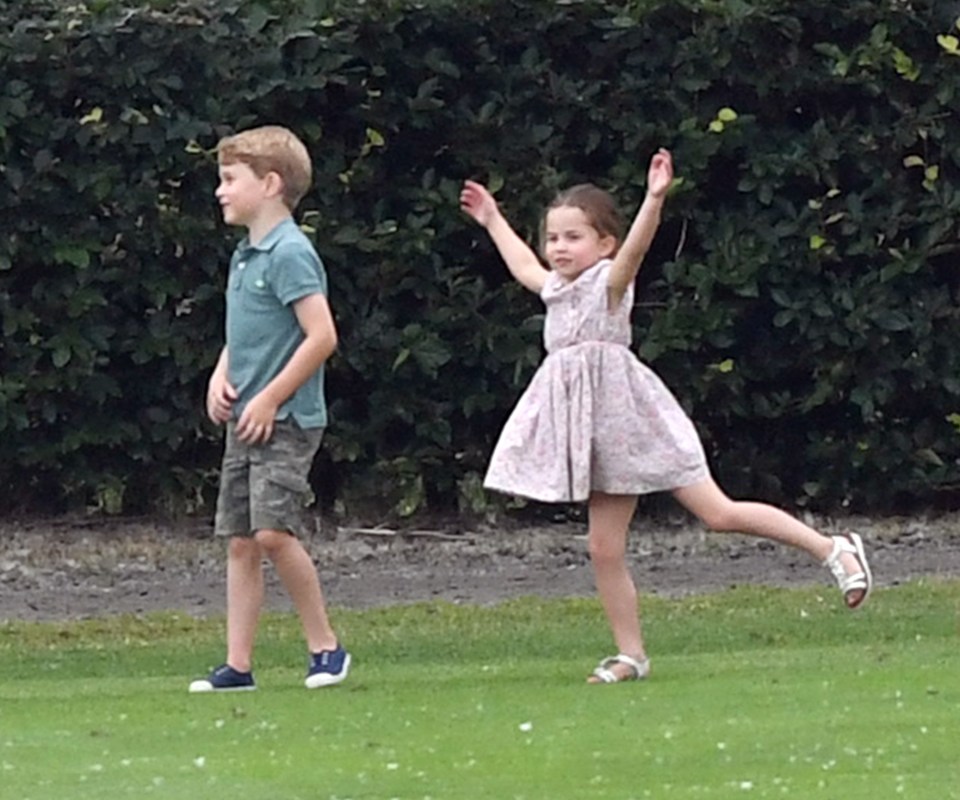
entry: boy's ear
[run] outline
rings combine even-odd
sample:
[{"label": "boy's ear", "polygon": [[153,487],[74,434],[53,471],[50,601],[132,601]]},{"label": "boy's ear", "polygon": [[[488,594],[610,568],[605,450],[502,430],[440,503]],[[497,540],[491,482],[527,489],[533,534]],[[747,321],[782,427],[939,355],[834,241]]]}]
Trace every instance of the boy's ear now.
[{"label": "boy's ear", "polygon": [[282,177],[276,171],[269,171],[265,177],[267,192],[274,196],[282,196],[284,188]]}]

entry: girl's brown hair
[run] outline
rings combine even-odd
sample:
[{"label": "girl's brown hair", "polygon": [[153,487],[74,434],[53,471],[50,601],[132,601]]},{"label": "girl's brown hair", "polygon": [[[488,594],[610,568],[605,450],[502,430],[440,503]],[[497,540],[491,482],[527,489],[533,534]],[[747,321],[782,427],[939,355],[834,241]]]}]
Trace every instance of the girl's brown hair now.
[{"label": "girl's brown hair", "polygon": [[573,186],[559,193],[546,209],[541,225],[541,246],[544,241],[546,214],[553,209],[564,207],[579,208],[585,215],[589,223],[601,237],[612,236],[616,241],[618,249],[623,237],[624,222],[610,193],[590,183],[586,183]]}]

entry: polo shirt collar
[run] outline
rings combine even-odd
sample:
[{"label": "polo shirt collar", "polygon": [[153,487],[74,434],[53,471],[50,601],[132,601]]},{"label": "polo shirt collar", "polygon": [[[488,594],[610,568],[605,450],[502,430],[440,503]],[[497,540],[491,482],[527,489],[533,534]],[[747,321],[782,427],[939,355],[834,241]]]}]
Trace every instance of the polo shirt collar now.
[{"label": "polo shirt collar", "polygon": [[278,223],[262,238],[258,244],[252,245],[249,239],[249,235],[245,236],[239,243],[239,249],[251,249],[263,252],[269,252],[282,240],[290,226],[297,227],[292,217],[288,217]]}]

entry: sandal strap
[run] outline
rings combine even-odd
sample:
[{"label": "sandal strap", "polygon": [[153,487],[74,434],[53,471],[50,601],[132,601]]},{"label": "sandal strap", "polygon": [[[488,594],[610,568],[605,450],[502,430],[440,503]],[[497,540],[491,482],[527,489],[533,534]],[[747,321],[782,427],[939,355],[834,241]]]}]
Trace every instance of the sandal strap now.
[{"label": "sandal strap", "polygon": [[618,682],[620,679],[611,670],[599,667],[597,667],[593,672],[594,676],[600,679],[601,682],[609,684]]},{"label": "sandal strap", "polygon": [[[617,655],[605,658],[600,663],[593,674],[605,683],[613,683],[623,680],[639,680],[648,676],[650,669],[650,662],[648,658],[641,661],[623,653],[618,653]],[[609,668],[618,663],[624,664],[632,670],[633,674],[625,678],[620,678]]]},{"label": "sandal strap", "polygon": [[[847,535],[833,536],[833,547],[829,556],[824,560],[823,564],[830,569],[841,591],[845,595],[852,591],[864,590],[864,599],[872,587],[872,576],[866,560],[861,538],[855,532]],[[853,554],[861,568],[859,572],[847,573],[840,559],[843,553]]]}]

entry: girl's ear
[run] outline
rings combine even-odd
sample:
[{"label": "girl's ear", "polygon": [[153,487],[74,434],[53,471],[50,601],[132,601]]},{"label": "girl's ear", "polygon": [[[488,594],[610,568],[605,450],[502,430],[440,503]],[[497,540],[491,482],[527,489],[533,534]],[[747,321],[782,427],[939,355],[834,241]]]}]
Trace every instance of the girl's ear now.
[{"label": "girl's ear", "polygon": [[609,235],[604,235],[599,241],[600,252],[604,258],[610,258],[615,254],[618,248],[618,243],[616,237]]}]

